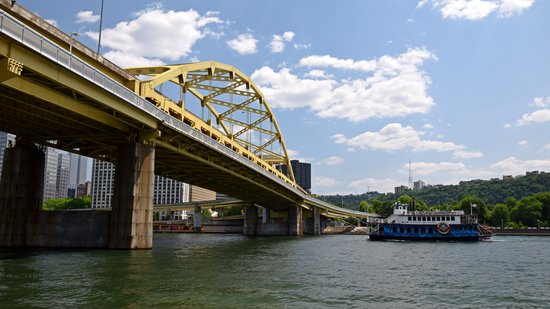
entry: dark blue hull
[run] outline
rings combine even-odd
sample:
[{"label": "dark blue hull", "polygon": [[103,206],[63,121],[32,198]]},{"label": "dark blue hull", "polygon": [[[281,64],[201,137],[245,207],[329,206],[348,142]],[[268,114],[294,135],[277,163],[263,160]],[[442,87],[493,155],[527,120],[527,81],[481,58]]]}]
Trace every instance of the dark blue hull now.
[{"label": "dark blue hull", "polygon": [[442,225],[432,224],[428,225],[383,223],[375,226],[375,230],[369,233],[369,240],[401,240],[424,241],[476,241],[490,238],[491,233],[477,224],[452,225],[446,224]]}]

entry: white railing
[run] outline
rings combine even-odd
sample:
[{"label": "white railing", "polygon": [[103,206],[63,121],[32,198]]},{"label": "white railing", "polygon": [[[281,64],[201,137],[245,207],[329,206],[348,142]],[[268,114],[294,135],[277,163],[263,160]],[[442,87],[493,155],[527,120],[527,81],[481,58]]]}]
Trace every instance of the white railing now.
[{"label": "white railing", "polygon": [[[228,148],[184,123],[172,117],[132,91],[90,65],[76,57],[67,50],[61,47],[2,10],[0,8],[0,32],[69,70],[110,93],[146,112],[169,127],[189,137],[202,144],[206,145],[262,174],[304,199],[323,208],[341,213],[344,209],[316,199],[304,193],[268,171]],[[363,216],[365,213],[346,209],[344,212]]]}]

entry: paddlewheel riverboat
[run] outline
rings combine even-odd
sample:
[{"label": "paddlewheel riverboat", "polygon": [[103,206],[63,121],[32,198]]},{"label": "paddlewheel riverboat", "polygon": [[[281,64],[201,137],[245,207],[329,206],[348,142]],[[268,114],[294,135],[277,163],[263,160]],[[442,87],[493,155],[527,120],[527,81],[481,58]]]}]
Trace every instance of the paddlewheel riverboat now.
[{"label": "paddlewheel riverboat", "polygon": [[397,203],[393,205],[393,214],[387,218],[371,222],[369,236],[369,240],[437,240],[460,241],[472,241],[485,240],[490,238],[492,234],[491,228],[487,226],[479,224],[475,214],[467,214],[462,210],[440,211],[410,211],[407,204]]}]

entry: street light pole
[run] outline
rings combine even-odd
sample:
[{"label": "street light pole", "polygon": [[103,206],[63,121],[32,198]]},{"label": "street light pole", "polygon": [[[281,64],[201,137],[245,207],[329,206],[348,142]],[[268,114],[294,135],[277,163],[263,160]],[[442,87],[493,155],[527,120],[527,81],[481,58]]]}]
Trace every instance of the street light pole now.
[{"label": "street light pole", "polygon": [[103,16],[104,0],[101,0],[100,18],[99,33],[98,44],[97,51],[98,55],[100,52],[101,42],[102,28]]},{"label": "street light pole", "polygon": [[73,42],[74,38],[72,37],[77,36],[79,36],[79,33],[77,32],[72,32],[70,36],[69,49],[69,53],[72,54]]}]

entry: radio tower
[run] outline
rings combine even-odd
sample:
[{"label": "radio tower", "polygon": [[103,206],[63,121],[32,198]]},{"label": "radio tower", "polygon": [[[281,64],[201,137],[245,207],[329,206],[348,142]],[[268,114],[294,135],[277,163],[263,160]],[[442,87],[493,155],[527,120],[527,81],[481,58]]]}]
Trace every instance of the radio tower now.
[{"label": "radio tower", "polygon": [[409,156],[409,176],[408,181],[409,189],[413,190],[413,182],[411,168],[411,161]]}]

